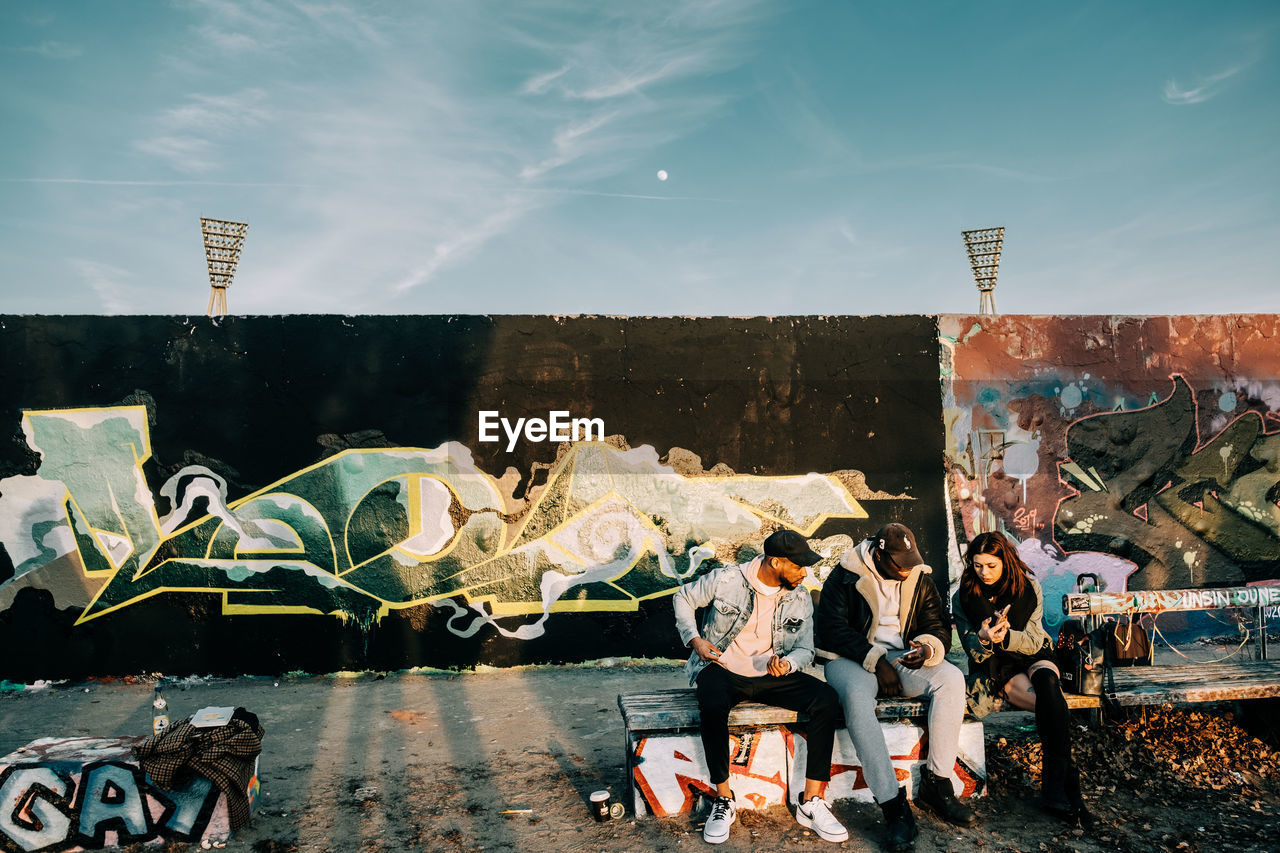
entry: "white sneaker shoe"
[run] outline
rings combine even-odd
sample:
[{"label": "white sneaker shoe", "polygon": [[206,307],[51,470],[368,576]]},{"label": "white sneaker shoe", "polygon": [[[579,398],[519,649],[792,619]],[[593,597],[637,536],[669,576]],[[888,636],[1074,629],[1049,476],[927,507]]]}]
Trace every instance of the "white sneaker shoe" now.
[{"label": "white sneaker shoe", "polygon": [[724,797],[717,797],[712,802],[712,809],[704,827],[703,837],[704,841],[714,844],[722,843],[728,839],[731,826],[736,819],[736,809],[731,799]]},{"label": "white sneaker shoe", "polygon": [[800,825],[810,829],[823,839],[833,842],[842,842],[848,839],[849,835],[847,829],[835,818],[826,802],[820,797],[813,797],[804,803],[797,806],[795,814],[796,820]]}]

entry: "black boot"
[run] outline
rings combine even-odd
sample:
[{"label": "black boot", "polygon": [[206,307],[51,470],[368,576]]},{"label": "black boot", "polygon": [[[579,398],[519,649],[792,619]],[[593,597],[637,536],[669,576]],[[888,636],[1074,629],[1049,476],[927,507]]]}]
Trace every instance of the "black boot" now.
[{"label": "black boot", "polygon": [[906,796],[906,790],[900,787],[895,798],[887,802],[879,804],[883,812],[886,824],[885,847],[890,853],[908,853],[914,849],[914,842],[918,835],[918,830],[912,810]]},{"label": "black boot", "polygon": [[1072,815],[1072,804],[1068,798],[1066,788],[1069,763],[1065,757],[1044,754],[1042,758],[1041,789],[1042,805],[1047,812],[1070,823],[1074,823]]},{"label": "black boot", "polygon": [[1073,805],[1067,794],[1067,781],[1070,764],[1070,717],[1057,675],[1052,669],[1041,668],[1030,677],[1035,691],[1035,705],[1036,723],[1042,748],[1041,783],[1041,799],[1043,807],[1047,812],[1070,823],[1075,824]]},{"label": "black boot", "polygon": [[921,771],[921,777],[917,801],[921,805],[926,806],[943,819],[955,825],[971,826],[977,821],[974,812],[955,798],[951,778],[936,775],[925,766]]},{"label": "black boot", "polygon": [[1067,798],[1074,815],[1074,822],[1079,824],[1083,829],[1089,829],[1094,825],[1095,819],[1086,807],[1081,794],[1079,772],[1073,763],[1068,766],[1065,784],[1065,790]]}]

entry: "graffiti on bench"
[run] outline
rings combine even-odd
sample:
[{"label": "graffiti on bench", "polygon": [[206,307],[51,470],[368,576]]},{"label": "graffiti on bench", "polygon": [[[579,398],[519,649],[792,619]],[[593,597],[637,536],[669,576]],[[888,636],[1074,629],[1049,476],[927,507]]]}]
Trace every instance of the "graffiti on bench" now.
[{"label": "graffiti on bench", "polygon": [[[804,788],[805,735],[785,725],[756,731],[731,733],[730,782],[738,807],[760,809],[788,802],[788,791]],[[696,734],[658,734],[639,738],[634,751],[634,784],[647,809],[660,818],[692,810],[698,797],[715,796],[708,775],[700,735]],[[927,757],[927,732],[922,728],[908,722],[882,725],[897,779],[912,790]],[[849,799],[870,802],[873,798],[864,778],[861,764],[845,729],[837,730],[830,780],[826,793],[827,800]],[[985,759],[982,724],[968,721],[962,728],[955,774],[962,786],[960,796],[979,796],[985,790]]]}]

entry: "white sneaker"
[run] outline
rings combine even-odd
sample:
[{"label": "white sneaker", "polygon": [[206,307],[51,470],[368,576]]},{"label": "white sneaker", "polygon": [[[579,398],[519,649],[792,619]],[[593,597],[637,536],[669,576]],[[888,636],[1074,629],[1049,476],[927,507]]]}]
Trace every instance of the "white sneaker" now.
[{"label": "white sneaker", "polygon": [[797,806],[795,814],[796,820],[800,825],[810,829],[823,839],[833,842],[842,842],[848,839],[849,835],[847,829],[835,818],[826,802],[820,797],[813,797],[804,803]]},{"label": "white sneaker", "polygon": [[736,819],[736,809],[731,799],[724,797],[717,797],[712,802],[712,807],[710,815],[705,823],[703,835],[704,841],[714,844],[722,843],[728,839],[731,826]]}]

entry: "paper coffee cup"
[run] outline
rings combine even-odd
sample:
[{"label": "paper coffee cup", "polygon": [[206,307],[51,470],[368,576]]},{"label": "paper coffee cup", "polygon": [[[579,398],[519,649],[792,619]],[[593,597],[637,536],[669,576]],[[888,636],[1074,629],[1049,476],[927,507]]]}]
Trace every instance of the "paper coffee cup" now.
[{"label": "paper coffee cup", "polygon": [[590,796],[591,808],[594,818],[599,822],[604,822],[611,819],[610,810],[610,805],[611,795],[609,791],[605,790],[594,791]]}]

